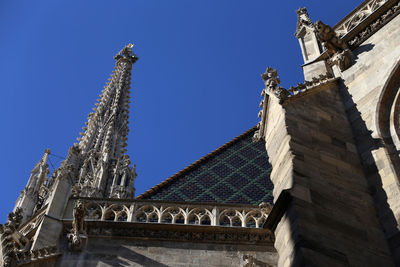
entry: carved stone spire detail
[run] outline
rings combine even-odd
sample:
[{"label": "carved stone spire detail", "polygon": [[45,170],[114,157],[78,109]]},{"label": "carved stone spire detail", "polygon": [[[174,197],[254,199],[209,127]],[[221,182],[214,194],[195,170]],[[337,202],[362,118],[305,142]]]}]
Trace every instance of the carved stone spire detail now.
[{"label": "carved stone spire detail", "polygon": [[284,88],[279,86],[281,82],[276,69],[268,67],[265,72],[266,73],[261,74],[262,78],[264,81],[265,87],[262,91],[261,95],[263,98],[259,105],[261,109],[258,114],[258,117],[262,119],[257,125],[258,130],[254,134],[253,139],[254,143],[260,140],[264,137],[264,130],[266,119],[266,110],[269,97],[270,96],[277,98],[280,104],[283,104],[284,102],[290,95],[289,91]]},{"label": "carved stone spire detail", "polygon": [[18,231],[18,229],[22,221],[23,217],[23,210],[20,208],[16,208],[14,212],[9,213],[7,222],[3,225],[0,224],[0,236],[2,260],[4,267],[10,267],[14,265],[17,261],[20,254],[29,250],[31,244],[30,240]]},{"label": "carved stone spire detail", "polygon": [[306,8],[305,7],[301,7],[303,8],[300,8],[296,11],[297,15],[297,23],[296,30],[295,34],[296,38],[300,38],[300,36],[302,32],[304,27],[307,27],[313,30],[314,26],[309,16]]},{"label": "carved stone spire detail", "polygon": [[94,112],[89,114],[87,123],[81,138],[79,138],[80,162],[77,174],[77,179],[73,194],[88,197],[102,197],[133,198],[134,192],[133,183],[136,176],[135,170],[129,167],[130,161],[129,156],[125,154],[127,144],[128,126],[130,95],[130,85],[132,65],[139,59],[132,51],[133,44],[130,44],[125,47],[114,57],[116,60],[116,66],[98,101],[95,105]]},{"label": "carved stone spire detail", "polygon": [[279,86],[280,82],[279,76],[278,75],[277,70],[270,67],[268,67],[265,73],[261,74],[262,78],[264,81],[266,87],[265,88],[262,92],[262,97],[266,94],[271,95],[277,98],[278,98],[280,103],[283,103],[285,100],[290,94],[287,90]]},{"label": "carved stone spire detail", "polygon": [[47,185],[48,175],[50,171],[47,163],[50,152],[50,150],[46,149],[43,156],[40,160],[35,166],[31,172],[31,174],[27,184],[25,188],[21,193],[18,199],[17,199],[14,211],[20,208],[23,221],[32,215],[34,211],[36,206],[41,202],[47,193]]},{"label": "carved stone spire detail", "polygon": [[315,31],[315,27],[311,20],[305,7],[300,8],[296,11],[297,15],[297,24],[296,28],[295,37],[299,40],[299,44],[302,52],[304,61],[305,63],[310,62],[317,58],[322,53],[321,48],[318,42]]}]

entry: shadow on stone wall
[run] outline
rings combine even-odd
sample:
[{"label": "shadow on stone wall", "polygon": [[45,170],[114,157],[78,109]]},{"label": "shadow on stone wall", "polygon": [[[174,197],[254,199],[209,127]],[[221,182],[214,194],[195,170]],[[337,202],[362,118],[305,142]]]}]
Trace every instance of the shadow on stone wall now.
[{"label": "shadow on stone wall", "polygon": [[[233,262],[237,263],[241,262],[245,263],[253,263],[257,266],[261,266],[268,267],[276,264],[277,256],[273,244],[267,245],[245,245],[201,243],[163,241],[151,240],[141,240],[118,238],[89,238],[86,247],[80,252],[69,252],[64,241],[62,244],[64,254],[56,266],[71,267],[118,266],[116,267],[131,266],[147,266],[156,267],[179,266],[230,266]],[[252,261],[242,259],[244,256]]]},{"label": "shadow on stone wall", "polygon": [[368,44],[360,45],[357,49],[354,54],[354,59],[355,63],[357,62],[358,58],[359,55],[363,53],[371,51],[374,47],[376,45],[369,43]]},{"label": "shadow on stone wall", "polygon": [[118,255],[112,255],[112,258],[105,258],[103,254],[93,256],[98,259],[99,262],[102,262],[110,265],[111,266],[115,266],[120,267],[129,266],[133,263],[135,263],[143,266],[166,267],[168,267],[168,265],[163,264],[143,255],[136,252],[121,245],[118,249]]},{"label": "shadow on stone wall", "polygon": [[[372,137],[372,131],[368,129],[366,123],[362,118],[357,106],[354,102],[352,96],[343,82],[341,80],[340,89],[340,93],[342,97],[348,119],[352,129],[353,135],[361,161],[363,171],[368,183],[370,194],[372,195],[379,220],[383,230],[387,238],[393,257],[397,254],[395,249],[399,247],[400,241],[400,233],[397,227],[397,222],[394,214],[388,203],[388,197],[384,189],[383,190],[382,178],[379,173],[373,154],[374,150],[385,147],[385,145],[382,139]],[[356,59],[358,54],[359,54],[372,49],[374,45],[365,45],[365,47],[360,47],[355,55]],[[397,266],[400,266],[400,259],[395,259]]]}]

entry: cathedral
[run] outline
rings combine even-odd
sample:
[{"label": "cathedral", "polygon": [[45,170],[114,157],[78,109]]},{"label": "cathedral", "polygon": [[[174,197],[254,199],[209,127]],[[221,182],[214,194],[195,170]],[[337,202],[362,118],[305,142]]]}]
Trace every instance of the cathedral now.
[{"label": "cathedral", "polygon": [[131,72],[137,59],[131,43],[115,55],[115,68],[87,121],[78,143],[72,145],[59,168],[50,173],[48,163],[51,152],[48,148],[32,170],[26,186],[21,192],[6,222],[0,226],[0,262],[4,267],[29,266],[236,266],[248,267],[253,266],[400,266],[400,21],[400,0],[365,0],[334,26],[311,20],[305,7],[297,10],[297,23],[294,27],[304,61],[302,67],[305,80],[289,88],[281,87],[277,70],[269,66],[261,76],[265,84],[259,107],[259,123],[140,195],[135,194],[135,167],[127,154],[127,144]]}]

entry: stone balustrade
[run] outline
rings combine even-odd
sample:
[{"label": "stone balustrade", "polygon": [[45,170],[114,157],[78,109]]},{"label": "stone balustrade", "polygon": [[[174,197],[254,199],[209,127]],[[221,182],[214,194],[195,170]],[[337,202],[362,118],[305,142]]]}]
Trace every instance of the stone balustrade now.
[{"label": "stone balustrade", "polygon": [[127,222],[163,224],[170,224],[218,226],[233,227],[258,228],[262,227],[272,207],[264,203],[259,206],[245,206],[204,204],[148,201],[118,201],[110,200],[110,201],[86,199],[82,199],[85,204],[86,216],[85,221],[104,221]]},{"label": "stone balustrade", "polygon": [[380,7],[387,2],[389,1],[387,0],[372,0],[370,1],[366,1],[361,5],[359,7],[356,11],[338,24],[334,28],[335,31],[339,37],[343,37],[345,35],[353,29],[362,22],[362,21],[373,13]]}]

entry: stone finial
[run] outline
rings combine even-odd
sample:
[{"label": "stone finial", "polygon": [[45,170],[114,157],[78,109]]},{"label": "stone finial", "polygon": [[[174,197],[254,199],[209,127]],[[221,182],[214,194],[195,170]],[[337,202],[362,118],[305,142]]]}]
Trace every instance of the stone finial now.
[{"label": "stone finial", "polygon": [[281,105],[291,94],[285,89],[279,86],[280,80],[278,75],[277,70],[270,67],[268,67],[265,72],[261,76],[264,81],[265,85],[265,89],[262,91],[261,95],[264,99],[261,101],[260,106],[263,109],[259,111],[258,116],[262,119],[257,125],[258,130],[256,130],[253,136],[253,142],[257,142],[264,137],[264,128],[266,119],[267,97],[270,96],[276,97]]},{"label": "stone finial", "polygon": [[301,7],[303,8],[300,8],[296,11],[297,15],[297,23],[296,30],[295,34],[296,38],[300,38],[300,34],[304,26],[306,26],[310,28],[313,28],[313,24],[309,16],[306,8],[305,7]]},{"label": "stone finial", "polygon": [[305,63],[311,62],[320,56],[322,52],[315,32],[315,27],[311,20],[305,7],[300,8],[296,11],[297,15],[297,23],[296,30],[294,35],[298,39],[301,50],[303,57]]},{"label": "stone finial", "polygon": [[262,78],[264,81],[266,87],[263,91],[263,95],[265,94],[272,95],[279,99],[279,103],[280,101],[281,105],[290,94],[287,90],[279,86],[280,82],[279,76],[278,75],[277,70],[270,67],[268,67],[265,73],[261,74]]},{"label": "stone finial", "polygon": [[134,46],[134,44],[130,43],[122,49],[120,51],[114,58],[117,60],[122,59],[126,59],[131,60],[132,63],[135,63],[138,59],[138,57],[133,53],[132,49]]}]

